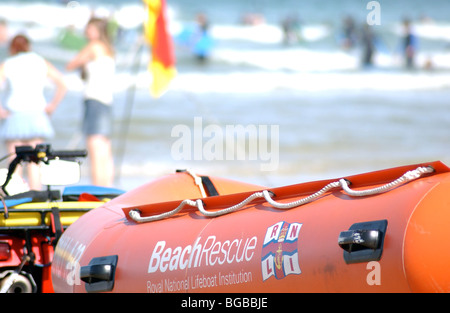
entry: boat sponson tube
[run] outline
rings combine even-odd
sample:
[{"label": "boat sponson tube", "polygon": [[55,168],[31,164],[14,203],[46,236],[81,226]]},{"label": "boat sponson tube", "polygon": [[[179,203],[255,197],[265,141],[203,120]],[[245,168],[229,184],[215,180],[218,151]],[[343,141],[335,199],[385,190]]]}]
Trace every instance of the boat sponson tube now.
[{"label": "boat sponson tube", "polygon": [[[188,199],[209,212],[219,211],[241,202],[251,194],[268,188],[208,176],[220,195],[203,198],[191,175],[182,173],[165,176],[128,192],[83,215],[64,232],[56,247],[52,268],[53,285],[56,292],[89,292],[87,285],[97,282],[84,276],[93,259],[118,255],[111,292],[233,292],[238,293],[261,292],[450,292],[450,251],[445,244],[450,235],[448,224],[450,217],[450,169],[441,162],[428,162],[345,177],[353,190],[358,191],[381,187],[394,181],[406,173],[420,167],[434,169],[411,180],[379,193],[361,196],[350,195],[341,188],[329,188],[307,204],[285,209],[274,207],[264,196],[245,203],[236,210],[220,216],[207,216],[194,206],[187,206],[171,215],[151,222],[136,222],[128,214],[138,208],[144,217],[173,210],[184,200]],[[263,194],[280,203],[295,203],[311,195],[336,180],[332,179],[274,188]],[[75,278],[80,274],[80,268],[84,269],[83,280]],[[356,256],[353,260],[346,259],[346,254]]]}]

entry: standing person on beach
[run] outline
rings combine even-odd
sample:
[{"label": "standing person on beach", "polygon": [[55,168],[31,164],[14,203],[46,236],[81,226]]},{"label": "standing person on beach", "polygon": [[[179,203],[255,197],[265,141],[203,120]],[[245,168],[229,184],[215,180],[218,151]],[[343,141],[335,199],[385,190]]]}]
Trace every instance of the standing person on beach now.
[{"label": "standing person on beach", "polygon": [[207,17],[204,13],[198,13],[196,17],[195,25],[190,25],[184,29],[182,31],[177,37],[176,40],[182,45],[186,47],[191,50],[196,59],[200,64],[204,64],[209,58],[211,54],[214,44],[213,39],[210,34],[210,25],[209,21]]},{"label": "standing person on beach", "polygon": [[[17,35],[11,41],[9,49],[10,55],[0,67],[0,84],[8,80],[10,92],[4,108],[0,105],[0,118],[4,120],[0,130],[0,135],[5,141],[8,153],[13,154],[16,146],[23,145],[35,146],[42,143],[44,139],[52,137],[54,133],[49,116],[53,113],[65,95],[66,89],[61,73],[50,63],[36,53],[31,51],[31,45],[29,39],[23,35]],[[38,165],[30,163],[28,167],[28,182],[31,189],[37,190],[41,188]],[[48,102],[44,96],[44,89],[48,77],[57,86],[52,101]]]},{"label": "standing person on beach", "polygon": [[366,68],[372,66],[373,64],[373,59],[375,51],[375,42],[376,38],[371,26],[366,23],[364,23],[362,28],[361,37],[362,48],[363,52],[362,57],[362,66]]},{"label": "standing person on beach", "polygon": [[86,137],[88,152],[91,164],[91,172],[92,182],[94,185],[111,186],[114,178],[114,168],[111,143],[112,127],[113,80],[115,69],[114,50],[108,35],[107,22],[108,21],[94,17],[88,23],[85,29],[85,34],[88,40],[87,45],[76,55],[74,59],[67,64],[66,69],[69,70],[82,69],[83,75],[85,82],[84,106],[83,132]]},{"label": "standing person on beach", "polygon": [[403,22],[404,31],[403,42],[403,51],[405,59],[405,64],[406,68],[410,69],[414,67],[414,60],[416,52],[417,46],[417,40],[412,30],[411,23],[409,19],[405,19]]}]

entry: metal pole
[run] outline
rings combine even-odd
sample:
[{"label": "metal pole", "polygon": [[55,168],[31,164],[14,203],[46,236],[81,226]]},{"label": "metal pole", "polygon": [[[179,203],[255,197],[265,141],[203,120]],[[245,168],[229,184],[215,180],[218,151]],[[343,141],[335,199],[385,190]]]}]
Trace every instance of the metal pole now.
[{"label": "metal pole", "polygon": [[121,124],[121,129],[119,133],[121,137],[119,146],[121,149],[118,154],[116,167],[117,171],[116,179],[120,182],[121,174],[121,170],[124,156],[126,149],[127,137],[128,135],[131,117],[135,97],[136,89],[136,80],[139,70],[141,63],[141,59],[143,47],[143,42],[141,39],[135,54],[132,66],[131,74],[135,79],[128,89],[126,96],[124,114],[123,113],[124,118]]}]

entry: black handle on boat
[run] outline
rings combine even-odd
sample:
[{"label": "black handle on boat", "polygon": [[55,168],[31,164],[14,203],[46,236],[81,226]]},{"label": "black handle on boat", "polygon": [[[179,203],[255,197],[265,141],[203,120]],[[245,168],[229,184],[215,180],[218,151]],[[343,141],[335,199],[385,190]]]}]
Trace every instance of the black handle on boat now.
[{"label": "black handle on boat", "polygon": [[117,266],[118,260],[118,255],[112,255],[110,256],[96,257],[91,260],[87,266],[82,266],[80,269],[80,279],[87,284],[85,284],[85,288],[87,292],[104,292],[111,291],[114,287],[115,275],[115,271]]},{"label": "black handle on boat", "polygon": [[86,283],[90,284],[95,282],[106,281],[110,281],[112,277],[112,273],[113,267],[109,264],[98,264],[94,265],[90,265],[81,267],[80,272],[80,279]]},{"label": "black handle on boat", "polygon": [[348,252],[351,252],[367,248],[368,249],[376,249],[379,243],[380,233],[378,230],[350,230],[341,232],[338,239],[338,243],[341,248]]},{"label": "black handle on boat", "polygon": [[349,230],[340,232],[338,239],[338,244],[344,251],[343,255],[344,259],[347,264],[366,262],[373,261],[378,261],[381,257],[383,249],[385,236],[387,228],[387,220],[379,220],[377,221],[360,222],[352,225]]}]

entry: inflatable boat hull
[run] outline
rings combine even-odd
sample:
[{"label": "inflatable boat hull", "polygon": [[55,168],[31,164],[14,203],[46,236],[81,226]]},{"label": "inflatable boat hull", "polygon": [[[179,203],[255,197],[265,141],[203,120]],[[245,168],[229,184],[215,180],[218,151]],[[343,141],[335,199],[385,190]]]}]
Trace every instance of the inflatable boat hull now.
[{"label": "inflatable boat hull", "polygon": [[188,206],[170,216],[152,222],[137,222],[131,218],[130,212],[138,210],[143,217],[171,211],[185,199],[201,199],[205,209],[214,212],[237,204],[256,191],[269,190],[278,203],[292,203],[313,194],[334,180],[320,181],[270,189],[211,177],[211,181],[219,196],[202,197],[198,187],[187,173],[179,173],[162,178],[116,198],[82,216],[64,232],[56,248],[52,268],[52,276],[55,292],[224,292],[228,293],[289,292],[450,292],[450,250],[444,248],[450,236],[450,168],[439,162],[431,162],[345,177],[354,190],[364,190],[385,185],[419,166],[432,167],[434,172],[384,192],[356,198],[340,189],[332,189],[309,203],[288,209],[275,208],[263,198],[251,201],[233,212],[215,217],[204,216],[197,208]]}]

